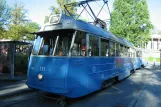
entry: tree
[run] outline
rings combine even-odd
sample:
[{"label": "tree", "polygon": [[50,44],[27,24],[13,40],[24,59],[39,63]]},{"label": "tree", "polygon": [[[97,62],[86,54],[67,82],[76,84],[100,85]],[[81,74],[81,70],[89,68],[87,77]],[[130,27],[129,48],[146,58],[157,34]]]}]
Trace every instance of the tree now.
[{"label": "tree", "polygon": [[[51,6],[50,9],[49,7],[50,11],[51,11],[49,16],[45,16],[45,20],[44,23],[47,23],[49,21],[49,17],[54,14],[58,14],[63,13],[67,15],[69,15],[67,11],[66,13],[66,10],[64,6],[66,4],[73,2],[75,2],[75,0],[70,1],[72,0],[57,0],[57,4],[60,6],[58,7]],[[72,15],[74,16],[76,14],[75,11],[76,11],[74,7],[72,6],[68,6],[66,7],[67,9],[71,14]]]},{"label": "tree", "polygon": [[153,29],[153,26],[150,21],[148,9],[147,5],[146,0],[115,0],[114,3],[114,9],[112,13],[111,14],[111,20],[110,31],[119,36],[125,38],[131,42],[136,46],[138,46],[142,44],[147,43],[150,38],[150,34],[152,29]]},{"label": "tree", "polygon": [[16,40],[23,40],[23,36],[25,36],[26,35],[25,28],[23,25],[19,24],[15,25],[12,24],[8,26],[8,30],[5,34],[5,38],[7,39]]},{"label": "tree", "polygon": [[1,0],[0,3],[0,38],[3,38],[4,36],[5,31],[6,33],[5,29],[6,25],[8,25],[10,22],[9,18],[10,20],[10,16],[9,12],[10,14],[10,9],[5,0]]},{"label": "tree", "polygon": [[23,4],[18,2],[15,2],[15,3],[12,9],[11,14],[11,19],[12,23],[16,25],[21,24],[23,24],[27,21],[29,21],[25,18],[27,18],[26,13],[27,15],[27,10],[25,9]]},{"label": "tree", "polygon": [[33,40],[34,39],[34,35],[29,33],[37,32],[40,28],[39,24],[38,24],[35,22],[29,22],[25,25],[25,29],[26,35],[28,40]]},{"label": "tree", "polygon": [[9,12],[10,14],[10,9],[8,5],[7,5],[5,0],[1,0],[0,3],[0,26],[3,27],[3,26],[8,24],[9,22],[10,16]]},{"label": "tree", "polygon": [[9,29],[7,33],[6,31],[6,35],[5,33],[7,39],[16,40],[23,40],[23,37],[26,36],[27,38],[27,40],[33,40],[34,39],[34,35],[30,34],[30,33],[38,31],[39,27],[39,25],[37,23],[33,22],[29,22],[24,25],[20,24],[19,24],[15,26],[14,24],[13,26],[13,24],[8,27]]},{"label": "tree", "polygon": [[39,25],[37,23],[33,22],[32,22],[28,19],[27,18],[27,11],[21,3],[16,2],[13,7],[10,13],[11,17],[11,22],[7,27],[8,30],[2,34],[6,36],[0,37],[3,38],[14,40],[23,40],[23,37],[26,36],[27,36],[27,40],[31,40],[34,39],[34,36],[31,34],[30,33],[38,31],[39,27]]}]

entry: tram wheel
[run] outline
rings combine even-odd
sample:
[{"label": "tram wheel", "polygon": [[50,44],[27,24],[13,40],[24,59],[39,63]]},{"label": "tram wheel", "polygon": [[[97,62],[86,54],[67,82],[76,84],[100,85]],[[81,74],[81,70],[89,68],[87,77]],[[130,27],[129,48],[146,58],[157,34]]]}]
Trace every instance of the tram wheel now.
[{"label": "tram wheel", "polygon": [[136,69],[133,69],[133,71],[132,69],[130,73],[132,74],[136,72]]},{"label": "tram wheel", "polygon": [[146,66],[142,65],[141,64],[141,68],[144,68]]},{"label": "tram wheel", "polygon": [[104,89],[110,86],[115,82],[116,82],[116,79],[114,78],[107,80],[102,83],[101,88],[102,89]]},{"label": "tram wheel", "polygon": [[105,89],[106,87],[106,81],[104,81],[101,86],[101,89]]}]

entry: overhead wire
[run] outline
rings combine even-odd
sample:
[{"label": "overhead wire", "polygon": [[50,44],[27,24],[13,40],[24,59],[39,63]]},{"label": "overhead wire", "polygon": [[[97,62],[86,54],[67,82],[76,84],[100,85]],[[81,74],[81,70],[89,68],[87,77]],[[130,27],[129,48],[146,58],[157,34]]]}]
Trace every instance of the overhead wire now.
[{"label": "overhead wire", "polygon": [[[102,7],[96,0],[95,3],[101,7]],[[108,11],[103,8],[104,11],[108,12]]]},{"label": "overhead wire", "polygon": [[97,16],[98,18],[98,16],[102,10],[105,4],[104,2],[104,4],[98,13]]},{"label": "overhead wire", "polygon": [[83,9],[76,19],[78,19],[85,9],[87,5],[86,5],[84,9],[83,7]]},{"label": "overhead wire", "polygon": [[95,20],[92,16],[84,6],[85,5],[82,5],[91,17],[95,22]]},{"label": "overhead wire", "polygon": [[87,18],[87,22],[89,22],[89,20],[88,13],[86,11],[85,14]]}]

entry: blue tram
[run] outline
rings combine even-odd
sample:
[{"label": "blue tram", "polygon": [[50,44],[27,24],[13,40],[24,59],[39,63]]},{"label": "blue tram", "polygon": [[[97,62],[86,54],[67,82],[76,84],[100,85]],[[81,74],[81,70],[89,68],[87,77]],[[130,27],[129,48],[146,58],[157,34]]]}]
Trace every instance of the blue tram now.
[{"label": "blue tram", "polygon": [[113,79],[116,80],[121,80],[129,76],[133,70],[135,70],[139,62],[136,61],[136,54],[134,45],[126,40],[115,35],[109,32],[108,32],[101,28],[85,22],[80,20],[76,20],[69,16],[63,15],[57,15],[51,16],[49,23],[44,25],[39,32],[34,33],[36,36],[36,38],[30,58],[28,69],[27,82],[28,87],[35,89],[41,90],[64,96],[71,98],[75,98],[83,96],[105,87],[109,80]]},{"label": "blue tram", "polygon": [[136,69],[139,68],[144,67],[148,65],[148,61],[147,56],[146,56],[148,52],[147,51],[147,50],[140,48],[135,48],[136,50],[136,63],[137,61],[136,65]]}]

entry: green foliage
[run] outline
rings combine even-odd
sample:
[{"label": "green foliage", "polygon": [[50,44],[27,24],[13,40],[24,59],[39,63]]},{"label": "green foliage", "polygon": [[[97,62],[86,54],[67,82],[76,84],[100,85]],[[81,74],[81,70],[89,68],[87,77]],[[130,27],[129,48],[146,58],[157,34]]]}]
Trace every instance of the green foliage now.
[{"label": "green foliage", "polygon": [[4,27],[3,26],[8,24],[9,22],[10,16],[9,12],[10,14],[10,9],[8,5],[6,4],[6,0],[0,0],[0,28]]},{"label": "green foliage", "polygon": [[27,72],[28,56],[29,55],[21,54],[16,54],[15,57],[15,75],[25,75]]},{"label": "green foliage", "polygon": [[38,31],[39,27],[39,25],[37,23],[29,21],[28,19],[27,21],[27,15],[26,17],[27,11],[28,10],[25,10],[24,6],[20,3],[16,2],[12,8],[11,12],[10,13],[11,17],[10,20],[11,20],[10,24],[9,24],[6,26],[7,30],[1,29],[0,27],[0,39],[5,38],[5,39],[18,40],[23,40],[23,37],[26,36],[27,36],[27,40],[31,40],[34,39],[34,35],[30,34],[30,33]]},{"label": "green foliage", "polygon": [[25,32],[22,31],[26,30],[23,28],[25,27],[20,24],[16,25],[10,25],[8,26],[9,30],[5,33],[5,37],[3,38],[14,40],[23,40],[23,36],[25,36]]},{"label": "green foliage", "polygon": [[6,0],[0,0],[0,38],[3,38],[4,36],[5,31],[6,33],[5,29],[6,25],[8,25],[10,21],[10,16],[9,12],[10,14],[10,9],[8,5],[6,4]]},{"label": "green foliage", "polygon": [[[64,5],[72,2],[75,2],[75,0],[70,1],[72,0],[57,0],[57,2],[59,6],[60,7],[58,7],[54,9],[54,13],[57,13],[55,14],[60,13],[62,13],[60,12],[65,13],[66,10],[65,9]],[[73,15],[75,14],[75,10],[73,6],[69,6],[67,7],[66,7],[69,12]],[[67,12],[67,14],[68,14],[68,13]]]},{"label": "green foliage", "polygon": [[[72,2],[75,2],[75,0],[57,0],[57,4],[60,6],[58,7],[51,6],[50,9],[49,7],[50,11],[51,11],[49,16],[45,16],[45,20],[44,23],[47,23],[49,20],[49,18],[51,15],[63,13],[67,15],[69,15],[64,6],[66,4],[68,4]],[[75,16],[73,15],[76,15],[76,12],[74,11],[76,11],[74,7],[72,6],[68,6],[66,7],[67,9],[71,14],[71,15]]]},{"label": "green foliage", "polygon": [[29,40],[33,40],[34,39],[34,35],[29,33],[36,32],[40,29],[40,28],[38,24],[34,22],[28,22],[25,26],[26,35],[28,39]]},{"label": "green foliage", "polygon": [[24,5],[18,2],[15,2],[15,3],[12,9],[11,14],[11,19],[12,23],[16,25],[21,24],[23,24],[27,21],[29,21],[25,18],[28,18],[26,16],[27,10],[25,10]]},{"label": "green foliage", "polygon": [[150,38],[150,34],[153,27],[153,26],[150,21],[149,16],[148,8],[147,5],[146,0],[139,0],[141,1],[135,0],[115,0],[114,3],[114,10],[111,14],[111,20],[110,31],[119,36],[125,38],[137,46],[139,46],[142,42],[142,44],[147,43]]},{"label": "green foliage", "polygon": [[20,24],[17,25],[13,25],[13,24],[9,26],[9,28],[8,32],[5,33],[5,38],[13,40],[23,40],[23,37],[26,36],[27,36],[27,40],[33,40],[34,39],[34,35],[30,34],[30,33],[38,31],[39,27],[39,25],[37,23],[33,22],[29,22],[24,25]]}]

